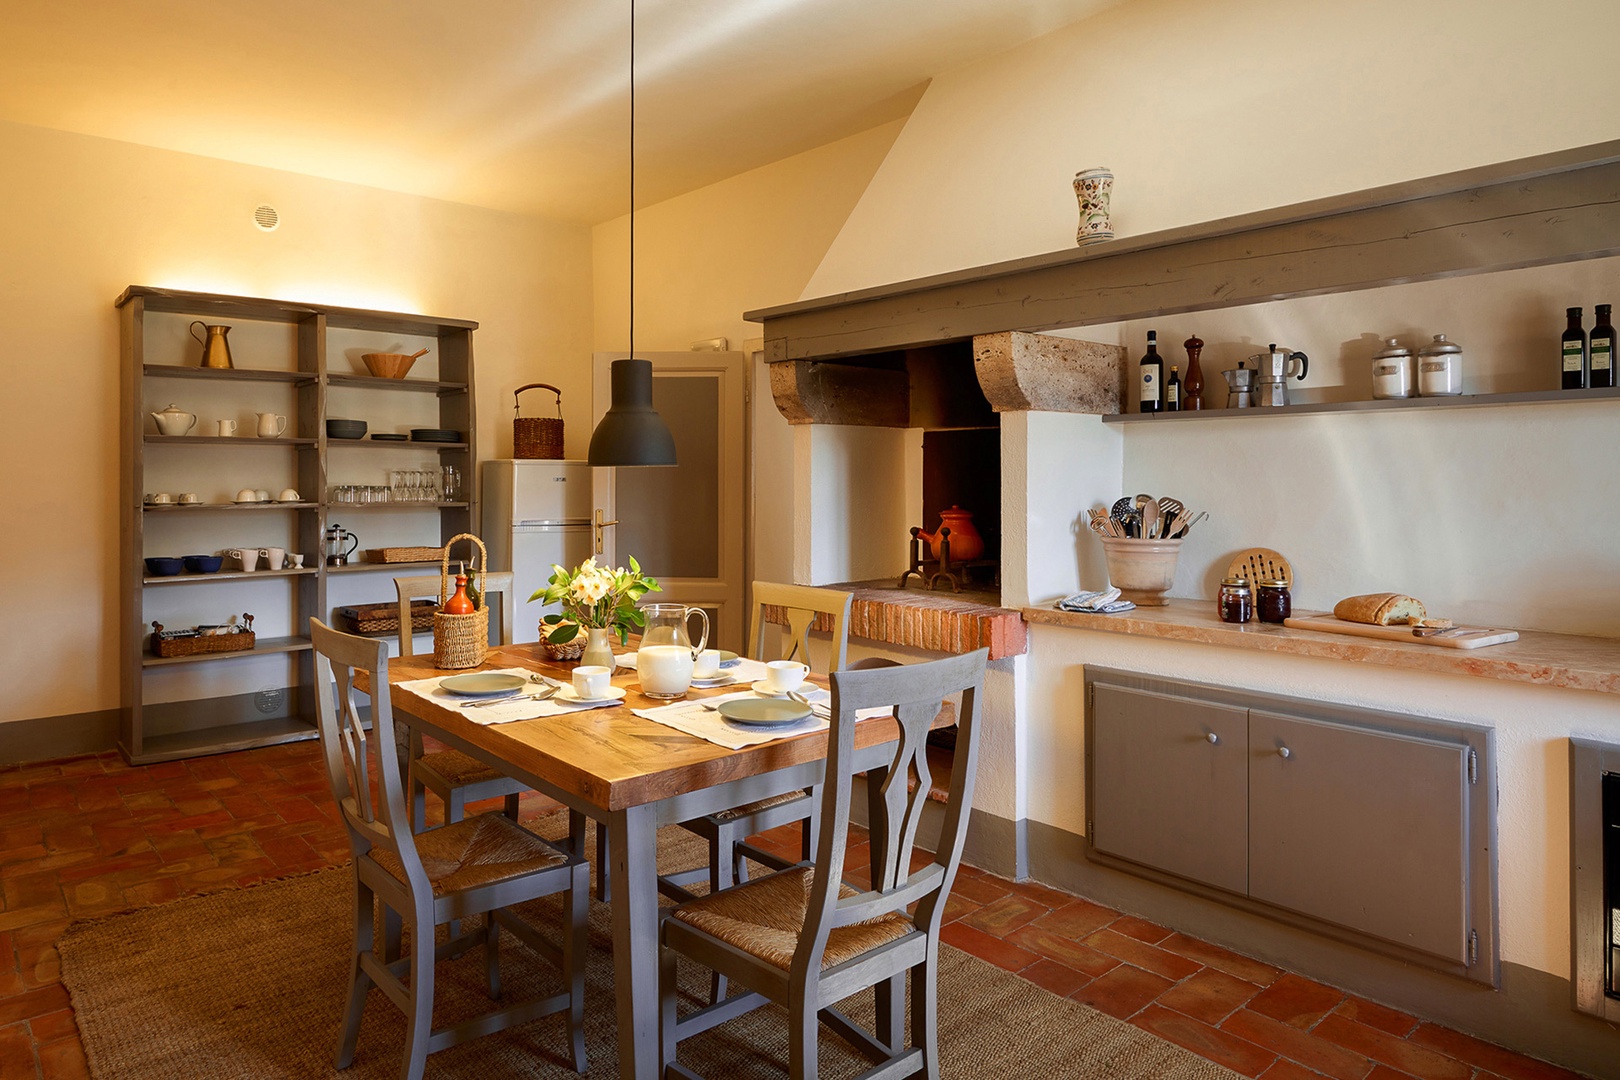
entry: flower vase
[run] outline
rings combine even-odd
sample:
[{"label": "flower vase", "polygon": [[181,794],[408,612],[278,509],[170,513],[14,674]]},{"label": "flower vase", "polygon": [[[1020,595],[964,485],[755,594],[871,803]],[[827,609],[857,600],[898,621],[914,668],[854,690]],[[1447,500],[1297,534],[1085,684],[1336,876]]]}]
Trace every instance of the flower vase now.
[{"label": "flower vase", "polygon": [[579,658],[579,665],[593,665],[607,667],[610,671],[617,665],[610,643],[611,628],[603,628],[586,628],[587,640],[586,648]]},{"label": "flower vase", "polygon": [[1111,195],[1114,176],[1108,168],[1093,168],[1077,173],[1073,185],[1079,205],[1079,223],[1076,239],[1077,245],[1082,246],[1113,238],[1114,234],[1111,218]]}]

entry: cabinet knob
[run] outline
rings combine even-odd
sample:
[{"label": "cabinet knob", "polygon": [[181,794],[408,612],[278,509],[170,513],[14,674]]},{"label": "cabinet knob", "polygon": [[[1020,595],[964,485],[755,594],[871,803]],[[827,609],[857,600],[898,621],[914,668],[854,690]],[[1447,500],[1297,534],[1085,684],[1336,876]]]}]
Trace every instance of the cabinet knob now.
[{"label": "cabinet knob", "polygon": [[1212,745],[1219,745],[1220,740],[1219,735],[1213,732],[1209,732],[1206,736],[1208,742]]},{"label": "cabinet knob", "polygon": [[1286,759],[1290,757],[1291,753],[1288,747],[1285,746],[1279,747],[1277,752],[1279,757]]}]

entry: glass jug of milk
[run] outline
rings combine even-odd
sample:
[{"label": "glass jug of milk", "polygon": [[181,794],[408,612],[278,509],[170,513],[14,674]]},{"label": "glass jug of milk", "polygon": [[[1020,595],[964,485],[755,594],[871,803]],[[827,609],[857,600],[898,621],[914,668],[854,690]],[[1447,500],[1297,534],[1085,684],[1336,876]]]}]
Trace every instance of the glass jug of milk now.
[{"label": "glass jug of milk", "polygon": [[[637,655],[637,669],[642,691],[651,698],[672,699],[684,696],[690,687],[695,656],[706,647],[709,627],[705,610],[677,604],[653,604],[642,607],[646,621]],[[694,647],[687,632],[693,614],[701,620],[700,642]]]}]

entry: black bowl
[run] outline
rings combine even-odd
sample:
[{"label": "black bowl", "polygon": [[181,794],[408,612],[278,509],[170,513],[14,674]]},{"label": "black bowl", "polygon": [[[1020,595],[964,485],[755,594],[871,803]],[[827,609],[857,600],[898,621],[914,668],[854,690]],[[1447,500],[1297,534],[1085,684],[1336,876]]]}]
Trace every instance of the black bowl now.
[{"label": "black bowl", "polygon": [[153,576],[173,576],[181,573],[183,566],[182,559],[170,557],[148,557],[145,561],[148,573]]},{"label": "black bowl", "polygon": [[326,424],[326,433],[329,438],[356,440],[363,438],[367,430],[367,424],[363,421],[344,419],[327,419]]},{"label": "black bowl", "polygon": [[223,561],[221,556],[199,555],[188,555],[183,558],[184,567],[190,573],[217,573],[221,568]]}]

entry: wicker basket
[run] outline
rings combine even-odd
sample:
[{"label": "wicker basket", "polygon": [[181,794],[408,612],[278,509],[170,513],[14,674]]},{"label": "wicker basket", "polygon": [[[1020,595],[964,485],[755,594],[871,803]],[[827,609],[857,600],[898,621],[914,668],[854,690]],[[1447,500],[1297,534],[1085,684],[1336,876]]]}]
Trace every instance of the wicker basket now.
[{"label": "wicker basket", "polygon": [[378,549],[367,549],[365,553],[365,562],[370,563],[393,564],[438,561],[443,549],[436,547],[391,547]]},{"label": "wicker basket", "polygon": [[564,423],[561,417],[560,391],[557,387],[543,383],[532,383],[518,388],[514,393],[514,412],[520,410],[519,395],[528,390],[537,388],[549,390],[557,395],[556,402],[558,416],[554,418],[528,418],[516,417],[514,421],[514,457],[518,459],[561,459],[564,455]]},{"label": "wicker basket", "polygon": [[[479,538],[471,534],[457,534],[444,546],[441,564],[441,586],[438,611],[433,614],[434,650],[435,667],[441,669],[460,669],[476,667],[483,663],[488,651],[488,605],[480,582],[487,576],[487,549]],[[469,614],[449,614],[442,610],[451,595],[449,575],[450,554],[455,541],[468,539],[478,548],[479,564],[468,577],[479,593],[475,610]]]},{"label": "wicker basket", "polygon": [[230,634],[180,638],[162,639],[157,631],[150,635],[150,646],[152,654],[160,658],[168,658],[220,652],[248,651],[255,649],[256,635],[250,631]]},{"label": "wicker basket", "polygon": [[583,626],[580,631],[571,641],[560,644],[553,644],[545,640],[544,636],[548,628],[542,625],[541,630],[541,643],[546,653],[555,660],[562,661],[571,661],[578,660],[583,653],[588,643],[588,634]]},{"label": "wicker basket", "polygon": [[[352,632],[362,634],[397,632],[399,628],[399,605],[395,602],[341,607],[335,610],[344,627]],[[432,629],[432,617],[437,609],[433,602],[425,600],[412,601],[412,631],[417,632],[426,632]]]}]

